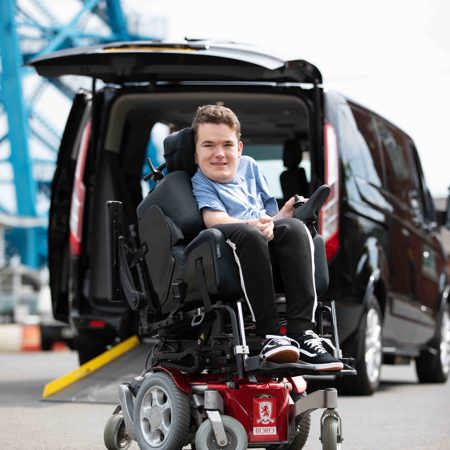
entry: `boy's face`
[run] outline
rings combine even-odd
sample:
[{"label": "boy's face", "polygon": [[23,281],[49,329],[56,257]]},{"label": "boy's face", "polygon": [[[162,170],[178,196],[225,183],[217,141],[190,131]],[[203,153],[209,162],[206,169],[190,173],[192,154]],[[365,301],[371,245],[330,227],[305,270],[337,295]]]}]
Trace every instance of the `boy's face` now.
[{"label": "boy's face", "polygon": [[243,144],[238,139],[235,130],[225,124],[202,123],[198,126],[196,143],[195,160],[203,174],[210,179],[217,182],[224,183],[232,181],[236,174],[238,165],[238,161],[242,153]]}]

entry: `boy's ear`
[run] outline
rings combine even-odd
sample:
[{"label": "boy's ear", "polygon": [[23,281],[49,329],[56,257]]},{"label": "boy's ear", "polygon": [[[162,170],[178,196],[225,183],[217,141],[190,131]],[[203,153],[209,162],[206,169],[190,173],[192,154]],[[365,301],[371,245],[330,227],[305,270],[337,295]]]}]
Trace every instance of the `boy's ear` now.
[{"label": "boy's ear", "polygon": [[241,141],[239,141],[238,146],[238,156],[239,158],[242,154],[243,148],[243,142]]}]

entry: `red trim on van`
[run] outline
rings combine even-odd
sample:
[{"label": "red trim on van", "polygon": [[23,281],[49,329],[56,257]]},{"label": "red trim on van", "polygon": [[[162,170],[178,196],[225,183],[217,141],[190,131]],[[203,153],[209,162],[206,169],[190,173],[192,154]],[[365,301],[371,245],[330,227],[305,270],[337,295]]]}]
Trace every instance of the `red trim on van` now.
[{"label": "red trim on van", "polygon": [[320,224],[319,228],[321,233],[325,240],[325,244],[327,259],[329,261],[335,256],[339,248],[339,199],[339,162],[337,137],[335,131],[330,123],[325,123],[324,128],[324,147],[325,165],[324,169],[325,173],[324,180],[330,187],[330,194],[320,213]]},{"label": "red trim on van", "polygon": [[91,121],[88,121],[85,126],[82,135],[75,173],[71,204],[70,219],[70,231],[69,242],[70,254],[73,256],[79,256],[81,252],[82,233],[83,217],[85,197],[85,187],[83,180],[87,154],[91,133]]}]

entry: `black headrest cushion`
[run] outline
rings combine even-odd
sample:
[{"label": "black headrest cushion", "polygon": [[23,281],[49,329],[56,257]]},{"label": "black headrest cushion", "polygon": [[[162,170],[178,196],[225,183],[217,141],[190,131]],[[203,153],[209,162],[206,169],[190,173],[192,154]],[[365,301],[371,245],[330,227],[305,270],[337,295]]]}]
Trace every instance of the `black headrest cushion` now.
[{"label": "black headrest cushion", "polygon": [[164,156],[166,161],[168,173],[178,170],[186,171],[192,177],[196,171],[196,165],[194,157],[195,149],[194,133],[192,127],[188,127],[167,136],[164,141]]}]

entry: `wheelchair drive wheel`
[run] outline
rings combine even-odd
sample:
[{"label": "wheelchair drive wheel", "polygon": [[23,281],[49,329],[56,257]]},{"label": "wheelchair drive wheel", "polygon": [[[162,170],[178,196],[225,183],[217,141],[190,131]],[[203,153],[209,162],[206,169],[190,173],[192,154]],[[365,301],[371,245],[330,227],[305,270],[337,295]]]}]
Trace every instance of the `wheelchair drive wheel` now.
[{"label": "wheelchair drive wheel", "polygon": [[247,449],[248,442],[247,439],[247,434],[242,424],[235,419],[226,415],[222,415],[222,419],[228,443],[224,446],[219,445],[216,440],[210,420],[205,420],[199,427],[195,436],[195,446],[196,450],[243,450]]},{"label": "wheelchair drive wheel", "polygon": [[271,445],[266,448],[269,450],[302,450],[307,441],[309,434],[311,423],[311,415],[308,413],[306,413],[296,418],[296,432],[295,436],[290,443],[286,444],[275,445]]},{"label": "wheelchair drive wheel", "polygon": [[305,445],[308,438],[310,429],[311,421],[311,417],[309,413],[305,413],[296,420],[296,434],[292,442],[285,447],[283,447],[279,450],[299,450],[303,449],[304,445]]},{"label": "wheelchair drive wheel", "polygon": [[131,443],[131,440],[127,433],[123,416],[121,412],[118,412],[110,416],[105,426],[104,433],[104,441],[105,445],[108,450],[122,450],[128,449]]},{"label": "wheelchair drive wheel", "polygon": [[141,450],[179,450],[186,444],[189,437],[190,413],[189,397],[179,390],[170,376],[165,373],[152,373],[145,378],[137,394],[134,409],[134,418],[136,439]]}]

